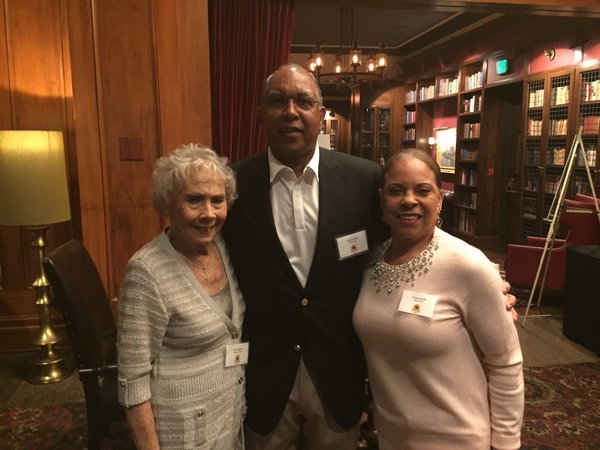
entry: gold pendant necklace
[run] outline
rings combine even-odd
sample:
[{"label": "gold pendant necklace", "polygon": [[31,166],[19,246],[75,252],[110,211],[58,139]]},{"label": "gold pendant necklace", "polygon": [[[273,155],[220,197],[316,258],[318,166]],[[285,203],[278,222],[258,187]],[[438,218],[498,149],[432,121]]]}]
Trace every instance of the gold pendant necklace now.
[{"label": "gold pendant necklace", "polygon": [[206,263],[212,258],[211,250],[209,248],[205,261],[199,259],[199,256],[195,257],[198,259],[192,259],[186,256],[186,258],[188,265],[192,270],[197,275],[202,279],[206,281],[209,277]]},{"label": "gold pendant necklace", "polygon": [[434,237],[424,250],[418,255],[408,262],[397,265],[390,265],[384,261],[384,255],[390,245],[382,245],[379,251],[371,264],[371,269],[370,280],[372,280],[377,292],[381,291],[382,289],[386,290],[388,294],[392,292],[394,288],[398,288],[404,283],[409,283],[414,286],[416,278],[428,272],[435,252],[439,247],[437,241]]}]

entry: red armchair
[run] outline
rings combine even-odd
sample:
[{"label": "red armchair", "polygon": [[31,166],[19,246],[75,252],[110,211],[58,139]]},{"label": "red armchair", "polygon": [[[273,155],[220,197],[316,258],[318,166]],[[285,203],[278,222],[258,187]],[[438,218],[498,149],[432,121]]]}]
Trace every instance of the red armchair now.
[{"label": "red armchair", "polygon": [[[575,200],[567,199],[564,200],[565,211],[562,212],[560,218],[561,225],[564,225],[571,234],[571,239],[568,245],[595,245],[600,244],[600,221],[596,213],[592,197],[585,196],[581,194],[577,194]],[[578,212],[573,212],[577,210],[584,210],[584,213]]]},{"label": "red armchair", "polygon": [[[504,263],[504,267],[506,274],[506,280],[512,285],[516,287],[532,288],[542,255],[546,238],[536,237],[528,237],[526,245],[522,245],[508,244],[507,249],[506,258]],[[553,248],[549,250],[546,260],[550,259],[548,270],[544,286],[544,289],[556,291],[564,291],[565,283],[565,271],[566,247],[570,242],[570,232],[565,239],[555,239]],[[542,271],[539,282],[541,282]]]},{"label": "red armchair", "polygon": [[[550,260],[544,288],[556,291],[564,291],[565,281],[566,249],[567,245],[593,245],[600,244],[600,222],[595,210],[593,197],[577,194],[574,199],[565,199],[563,205],[565,207],[560,216],[561,229],[566,229],[566,239],[555,239],[554,245],[547,256]],[[546,240],[544,237],[528,237],[525,245],[508,244],[504,266],[506,273],[506,280],[513,285],[519,287],[532,288],[540,262]],[[584,214],[575,210],[587,210]],[[544,276],[542,271],[540,277]]]}]

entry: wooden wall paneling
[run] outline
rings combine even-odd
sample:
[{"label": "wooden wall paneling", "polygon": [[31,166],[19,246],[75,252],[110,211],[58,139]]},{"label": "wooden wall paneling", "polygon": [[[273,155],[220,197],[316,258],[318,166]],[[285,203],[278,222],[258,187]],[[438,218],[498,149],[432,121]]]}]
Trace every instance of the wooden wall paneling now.
[{"label": "wooden wall paneling", "polygon": [[[32,292],[25,289],[26,272],[23,256],[23,249],[21,231],[19,227],[0,226],[0,349],[14,347],[19,344],[17,336],[22,336],[23,330],[28,325],[33,327],[35,318],[34,297]],[[0,38],[3,45],[0,45],[0,129],[13,129],[13,120],[10,87],[8,53],[6,34],[6,5],[4,0],[0,0]],[[29,318],[27,319],[18,317],[20,312]]]},{"label": "wooden wall paneling", "polygon": [[[16,227],[0,226],[0,317],[6,316],[8,305],[6,305],[8,293],[23,288],[22,281],[25,277],[23,264],[14,263],[17,261],[21,261],[21,259],[16,259],[22,252],[20,241],[20,230]],[[8,63],[8,54],[6,45],[0,45],[0,129],[12,129],[12,111],[10,93],[10,85]],[[2,42],[6,42],[5,11],[5,0],[0,0],[0,35]]]},{"label": "wooden wall paneling", "polygon": [[69,184],[69,190],[71,214],[71,236],[81,237],[81,215],[79,212],[81,208],[78,181],[78,173],[76,147],[74,137],[74,117],[72,105],[73,93],[71,59],[68,30],[68,21],[67,6],[68,0],[59,0],[58,3],[60,15],[60,32],[62,61],[62,71],[64,88],[63,101],[65,113],[65,125],[63,136],[65,143]]},{"label": "wooden wall paneling", "polygon": [[208,20],[208,9],[207,0],[180,0],[176,2],[156,1],[154,15],[156,23],[156,44],[161,145],[161,154],[168,154],[179,145],[192,142],[212,146],[211,129],[210,65]]},{"label": "wooden wall paneling", "polygon": [[134,252],[154,237],[161,227],[161,221],[151,206],[151,175],[154,161],[159,153],[159,132],[158,128],[156,83],[154,67],[155,59],[153,45],[153,18],[149,2],[144,0],[108,0],[94,3],[99,98],[101,103],[101,113],[100,120],[102,148],[106,158],[108,205],[110,211],[108,231],[110,237],[111,275],[109,281],[109,295],[115,296],[120,286],[126,264]]},{"label": "wooden wall paneling", "polygon": [[[6,45],[0,45],[0,129],[10,129],[12,125],[11,115],[10,86],[8,72],[8,55]],[[6,29],[5,24],[6,20],[5,15],[5,0],[0,0],[0,42],[5,43],[6,41]]]},{"label": "wooden wall paneling", "polygon": [[[3,0],[2,5],[2,49],[0,66],[2,85],[0,115],[2,128],[13,129],[42,129],[66,131],[67,123],[64,99],[68,89],[65,84],[59,0],[52,0],[41,2],[33,0]],[[2,324],[0,349],[13,349],[30,350],[34,348],[28,338],[32,337],[38,325],[37,310],[34,303],[35,295],[29,288],[37,273],[31,246],[31,234],[20,227],[1,227],[0,250],[3,270],[3,289],[0,293],[0,320]],[[69,239],[72,234],[70,222],[50,226],[47,234],[48,250]],[[65,149],[68,155],[69,147],[66,141]]]},{"label": "wooden wall paneling", "polygon": [[73,173],[77,186],[80,210],[78,211],[81,223],[80,238],[93,259],[107,291],[109,290],[110,269],[108,219],[109,215],[107,195],[106,159],[102,150],[100,133],[98,93],[96,87],[96,68],[92,1],[76,1],[62,0],[66,11],[72,85],[72,96],[67,98],[67,106],[73,121],[69,133],[69,140],[74,147],[75,163]]}]

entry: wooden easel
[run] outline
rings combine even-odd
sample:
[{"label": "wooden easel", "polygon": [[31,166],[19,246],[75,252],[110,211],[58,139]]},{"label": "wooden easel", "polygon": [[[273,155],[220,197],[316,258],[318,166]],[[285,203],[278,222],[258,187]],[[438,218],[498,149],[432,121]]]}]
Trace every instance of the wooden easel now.
[{"label": "wooden easel", "polygon": [[[524,327],[538,284],[541,275],[542,280],[539,284],[539,292],[537,302],[538,309],[539,308],[550,261],[551,253],[558,229],[558,225],[563,206],[564,199],[568,188],[570,179],[576,159],[579,150],[582,159],[584,163],[594,202],[596,214],[600,223],[600,210],[589,166],[586,157],[584,145],[582,139],[583,127],[581,126],[573,142],[566,160],[565,168],[560,178],[557,191],[554,197],[547,216],[544,221],[550,224],[534,282],[532,287],[523,319],[522,326]],[[590,213],[594,212],[585,210],[578,210],[573,212]]]}]

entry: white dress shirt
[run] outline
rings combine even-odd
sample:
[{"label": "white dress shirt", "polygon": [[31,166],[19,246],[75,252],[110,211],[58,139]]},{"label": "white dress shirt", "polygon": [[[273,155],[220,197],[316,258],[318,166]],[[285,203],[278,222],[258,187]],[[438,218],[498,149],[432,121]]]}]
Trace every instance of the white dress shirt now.
[{"label": "white dress shirt", "polygon": [[268,155],[271,189],[270,193],[273,216],[278,236],[285,252],[301,284],[305,286],[313,258],[316,241],[319,207],[319,185],[318,170],[320,154],[318,144],[313,156],[305,168],[301,176],[297,178],[292,169],[280,163],[269,148]]}]

